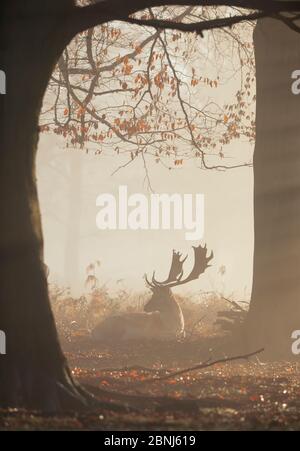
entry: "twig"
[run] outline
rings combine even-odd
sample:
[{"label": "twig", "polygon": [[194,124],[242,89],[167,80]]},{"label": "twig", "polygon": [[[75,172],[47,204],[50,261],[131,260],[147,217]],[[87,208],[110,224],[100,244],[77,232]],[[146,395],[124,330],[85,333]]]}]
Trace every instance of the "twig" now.
[{"label": "twig", "polygon": [[220,297],[235,307],[240,311],[246,313],[247,313],[247,310],[242,308],[238,303],[223,296]]},{"label": "twig", "polygon": [[144,382],[149,382],[160,381],[175,377],[188,372],[206,368],[211,367],[217,364],[230,362],[242,359],[247,359],[263,352],[265,348],[262,348],[254,352],[242,355],[225,358],[220,359],[210,362],[201,364],[181,370],[174,372],[168,374],[168,375],[157,378],[145,380]]}]

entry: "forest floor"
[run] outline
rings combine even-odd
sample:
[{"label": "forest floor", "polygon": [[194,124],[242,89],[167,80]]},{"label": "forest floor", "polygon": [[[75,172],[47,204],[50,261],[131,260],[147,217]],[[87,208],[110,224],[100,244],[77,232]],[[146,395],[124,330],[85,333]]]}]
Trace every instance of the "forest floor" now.
[{"label": "forest floor", "polygon": [[[296,362],[282,362],[262,363],[258,357],[236,362],[218,364],[208,368],[189,372],[162,380],[153,380],[175,371],[192,366],[209,359],[224,357],[224,340],[219,337],[204,337],[200,335],[184,342],[166,343],[151,342],[143,343],[130,343],[116,346],[100,345],[96,346],[85,337],[79,336],[63,343],[64,350],[76,379],[104,402],[105,406],[90,412],[57,416],[43,415],[37,413],[17,410],[0,411],[0,429],[55,430],[96,430],[115,431],[120,430],[177,431],[230,430],[300,430],[300,365]],[[226,355],[235,355],[231,352]]]}]

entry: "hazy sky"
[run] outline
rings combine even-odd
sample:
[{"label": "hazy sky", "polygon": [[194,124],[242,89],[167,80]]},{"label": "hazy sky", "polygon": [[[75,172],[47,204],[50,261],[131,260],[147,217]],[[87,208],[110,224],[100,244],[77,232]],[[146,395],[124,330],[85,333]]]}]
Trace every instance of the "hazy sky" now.
[{"label": "hazy sky", "polygon": [[[128,185],[129,193],[139,192],[150,195],[148,185],[145,181],[145,172],[142,160],[138,160],[111,176],[121,161],[112,157],[88,155],[84,152],[65,150],[62,142],[57,136],[41,136],[38,157],[38,180],[43,220],[45,243],[45,260],[50,267],[52,280],[57,280],[64,283],[66,237],[70,232],[67,226],[68,199],[72,178],[69,172],[72,160],[81,173],[74,184],[81,194],[78,199],[78,216],[80,216],[80,234],[78,243],[74,242],[79,250],[79,280],[73,280],[72,284],[77,294],[83,289],[86,265],[100,259],[101,265],[97,274],[101,282],[107,283],[111,290],[123,286],[141,290],[144,286],[143,273],[156,270],[157,278],[164,278],[169,270],[172,248],[178,249],[184,253],[190,252],[190,258],[186,263],[187,270],[191,268],[192,260],[191,245],[196,243],[185,240],[184,231],[99,231],[96,226],[96,215],[100,208],[96,206],[96,199],[99,194],[109,192],[117,195],[118,185]],[[252,197],[253,184],[251,168],[234,169],[222,172],[200,170],[194,161],[187,162],[178,170],[169,171],[149,158],[147,163],[153,189],[157,193],[203,193],[205,197],[205,235],[203,241],[215,254],[213,265],[200,279],[180,288],[180,290],[220,290],[228,295],[233,292],[240,298],[248,298],[251,287],[253,240],[253,220]],[[236,142],[240,152],[251,152],[251,146]],[[223,264],[226,268],[225,275],[220,275],[220,268]],[[115,282],[123,278],[121,285]]]}]

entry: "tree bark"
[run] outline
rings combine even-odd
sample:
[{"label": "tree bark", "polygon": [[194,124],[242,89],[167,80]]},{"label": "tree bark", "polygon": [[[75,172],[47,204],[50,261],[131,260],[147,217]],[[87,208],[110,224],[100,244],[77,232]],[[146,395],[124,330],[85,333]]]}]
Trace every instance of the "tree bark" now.
[{"label": "tree bark", "polygon": [[254,267],[252,297],[246,328],[248,344],[252,347],[265,347],[267,354],[276,357],[291,357],[291,332],[300,328],[300,97],[292,94],[291,90],[293,70],[300,69],[300,35],[276,20],[267,19],[257,23],[254,33],[257,91],[256,124],[256,142],[254,156],[254,214],[255,234]]},{"label": "tree bark", "polygon": [[0,134],[0,198],[1,206],[0,237],[0,330],[5,331],[7,343],[7,354],[0,356],[0,406],[33,408],[47,411],[56,411],[83,406],[86,401],[85,393],[73,380],[60,346],[48,296],[47,283],[43,266],[43,241],[35,169],[35,161],[38,139],[38,121],[44,93],[52,71],[62,49],[51,38],[51,31],[54,27],[53,15],[44,15],[40,18],[28,11],[28,15],[22,16],[24,12],[20,5],[20,12],[11,8],[9,12],[15,14],[0,18],[4,20],[0,25],[0,68],[5,71],[7,80],[7,94],[0,97],[1,109]]}]

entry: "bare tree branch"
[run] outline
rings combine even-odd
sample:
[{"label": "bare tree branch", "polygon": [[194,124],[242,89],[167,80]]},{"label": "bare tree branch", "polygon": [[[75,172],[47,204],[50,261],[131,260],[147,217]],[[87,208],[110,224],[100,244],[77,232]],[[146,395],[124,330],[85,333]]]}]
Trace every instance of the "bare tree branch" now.
[{"label": "bare tree branch", "polygon": [[131,15],[137,12],[150,7],[155,7],[171,5],[184,6],[232,6],[252,10],[256,10],[272,15],[273,13],[288,12],[295,12],[300,11],[300,1],[260,0],[134,0],[123,2],[116,0],[103,0],[84,7],[77,7],[71,12],[68,18],[68,23],[65,29],[70,39],[78,33],[95,26],[101,24],[114,20],[125,20]]},{"label": "bare tree branch", "polygon": [[[194,104],[199,87],[214,89],[220,86],[219,76],[199,76],[192,63],[189,72],[181,67],[186,59],[195,57],[195,43],[199,42],[195,36],[185,36],[180,33],[167,33],[162,30],[151,32],[145,27],[123,27],[118,24],[107,24],[80,34],[64,53],[60,60],[52,79],[47,100],[52,104],[54,93],[55,103],[52,108],[48,108],[43,124],[45,132],[51,130],[67,139],[67,147],[79,144],[89,152],[94,150],[96,155],[105,152],[128,155],[128,162],[120,164],[117,170],[128,165],[138,157],[143,159],[144,167],[150,156],[170,170],[183,164],[184,159],[199,158],[201,168],[223,170],[248,166],[251,164],[239,161],[235,164],[213,164],[215,158],[230,158],[223,150],[233,139],[244,136],[251,141],[254,134],[252,111],[248,109],[247,88],[241,77],[241,88],[236,94],[237,103],[226,102],[222,107],[209,99],[200,106]],[[151,20],[156,18],[170,18],[176,24],[183,20],[186,24],[198,17],[204,21],[216,18],[227,11],[211,8],[196,11],[194,7],[169,8],[157,12],[152,10],[143,12]],[[242,43],[242,37],[235,43],[247,51],[247,65],[239,53],[236,60],[241,62],[241,72],[252,70],[252,58],[247,39]],[[224,36],[222,31],[211,32],[214,50],[220,52],[219,44],[224,51]],[[178,39],[186,39],[188,46],[183,54],[178,53]],[[234,40],[241,29],[236,27],[225,34]],[[49,122],[48,115],[54,108],[55,124]],[[245,72],[247,78],[251,72]]]},{"label": "bare tree branch", "polygon": [[231,17],[219,18],[211,20],[205,20],[200,22],[190,23],[179,23],[171,21],[151,19],[152,20],[144,20],[140,19],[130,18],[125,19],[126,22],[133,24],[140,25],[149,26],[153,27],[157,29],[168,29],[177,30],[185,32],[195,32],[201,36],[203,36],[203,31],[209,30],[217,28],[231,27],[236,24],[245,21],[252,21],[269,16],[269,12],[256,12],[251,14],[245,15],[239,15]]}]

